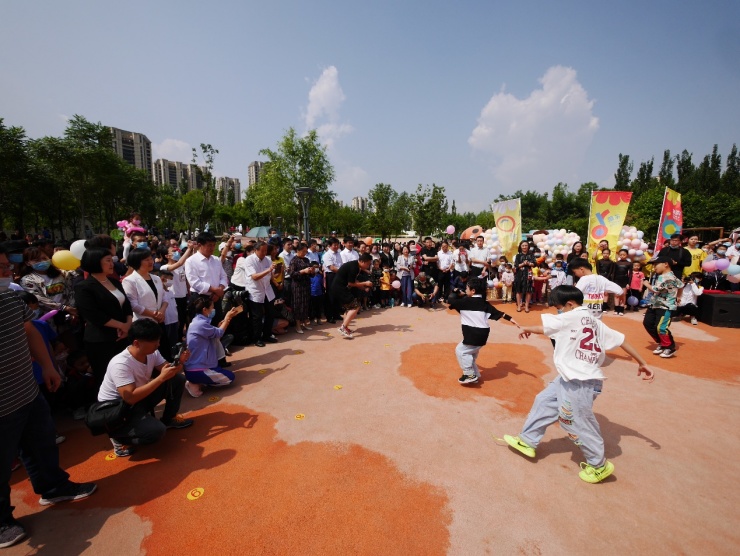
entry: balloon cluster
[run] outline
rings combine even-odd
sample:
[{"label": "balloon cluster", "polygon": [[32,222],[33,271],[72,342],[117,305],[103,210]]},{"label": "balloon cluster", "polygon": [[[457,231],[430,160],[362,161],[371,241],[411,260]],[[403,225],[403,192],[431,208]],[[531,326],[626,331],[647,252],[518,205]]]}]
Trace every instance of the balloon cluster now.
[{"label": "balloon cluster", "polygon": [[52,263],[57,269],[68,271],[73,271],[79,268],[81,258],[85,251],[85,239],[75,241],[70,247],[70,250],[61,250],[56,252],[52,257]]},{"label": "balloon cluster", "polygon": [[736,264],[731,264],[730,260],[725,258],[726,259],[721,259],[705,260],[702,264],[702,269],[707,272],[713,272],[718,271],[727,276],[727,280],[732,283],[740,283],[740,265]]},{"label": "balloon cluster", "polygon": [[649,257],[645,252],[649,246],[644,240],[644,232],[638,230],[633,226],[623,226],[620,233],[617,247],[612,252],[624,249],[628,249],[629,258],[633,261],[643,261]]},{"label": "balloon cluster", "polygon": [[[558,230],[548,230],[546,234],[534,234],[533,239],[536,246],[543,253],[547,252],[548,256],[546,260],[549,264],[553,257],[558,254],[567,255],[571,250],[574,243],[580,241],[580,237],[574,232],[568,232],[564,229]],[[484,232],[484,243],[488,248],[493,258],[503,255],[497,229],[493,228]]]}]

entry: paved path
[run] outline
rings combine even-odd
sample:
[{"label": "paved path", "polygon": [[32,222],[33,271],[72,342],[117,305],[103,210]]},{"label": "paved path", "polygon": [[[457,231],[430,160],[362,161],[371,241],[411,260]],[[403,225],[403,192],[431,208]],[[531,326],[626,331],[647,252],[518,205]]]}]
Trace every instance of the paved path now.
[{"label": "paved path", "polygon": [[[537,392],[554,376],[549,340],[539,337],[519,342],[515,327],[501,321],[493,324],[491,339],[479,358],[484,381],[475,387],[459,387],[454,347],[461,337],[458,317],[449,311],[398,308],[362,314],[355,340],[342,340],[334,327],[322,326],[300,337],[293,332],[267,348],[246,347],[235,354],[236,386],[184,400],[183,410],[197,419],[194,428],[169,432],[161,444],[141,449],[132,459],[106,459],[112,450],[106,437],[92,437],[79,423],[63,420],[58,424],[69,440],[60,446],[62,462],[75,480],[98,481],[99,491],[86,501],[46,508],[40,507],[23,470],[13,473],[13,502],[31,537],[4,554],[382,554],[628,554],[734,554],[740,544],[737,510],[739,494],[740,367],[737,354],[740,331],[674,323],[679,349],[676,359],[665,360],[654,357],[639,315],[605,316],[606,323],[622,331],[658,370],[654,384],[637,379],[635,366],[621,350],[609,355],[604,392],[594,405],[615,472],[604,484],[588,485],[577,477],[580,452],[556,425],[549,430],[533,461],[496,443],[495,437],[518,432]],[[525,323],[539,323],[539,312],[515,314],[513,305],[498,306]]]}]

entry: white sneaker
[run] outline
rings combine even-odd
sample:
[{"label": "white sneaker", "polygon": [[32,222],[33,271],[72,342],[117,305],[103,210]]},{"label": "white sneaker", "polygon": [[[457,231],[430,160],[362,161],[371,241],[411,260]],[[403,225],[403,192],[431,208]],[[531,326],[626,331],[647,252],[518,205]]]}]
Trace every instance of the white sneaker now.
[{"label": "white sneaker", "polygon": [[654,350],[653,353],[654,354],[659,355],[666,349],[661,346],[660,346]]},{"label": "white sneaker", "polygon": [[695,318],[697,317],[691,317],[691,324],[693,325],[697,325],[698,323],[697,319]]},{"label": "white sneaker", "polygon": [[660,355],[661,358],[670,358],[674,356],[675,350],[667,349],[665,349]]}]

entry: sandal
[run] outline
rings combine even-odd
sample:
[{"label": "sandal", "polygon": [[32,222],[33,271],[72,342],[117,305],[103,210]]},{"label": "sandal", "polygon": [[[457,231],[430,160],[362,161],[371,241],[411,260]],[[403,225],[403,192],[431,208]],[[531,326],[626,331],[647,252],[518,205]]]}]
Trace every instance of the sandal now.
[{"label": "sandal", "polygon": [[530,311],[530,309],[529,308],[525,308],[525,313],[529,313]]},{"label": "sandal", "polygon": [[517,306],[517,312],[521,312],[522,310],[521,306]]}]

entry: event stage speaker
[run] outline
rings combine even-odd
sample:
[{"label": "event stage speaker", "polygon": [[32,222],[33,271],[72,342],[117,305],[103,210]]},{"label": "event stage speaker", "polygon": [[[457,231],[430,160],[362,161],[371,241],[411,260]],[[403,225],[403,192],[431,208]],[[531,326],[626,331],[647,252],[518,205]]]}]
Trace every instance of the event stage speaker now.
[{"label": "event stage speaker", "polygon": [[740,294],[716,294],[706,293],[698,297],[699,305],[699,315],[698,320],[710,326],[740,328]]}]

